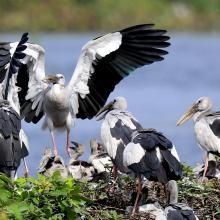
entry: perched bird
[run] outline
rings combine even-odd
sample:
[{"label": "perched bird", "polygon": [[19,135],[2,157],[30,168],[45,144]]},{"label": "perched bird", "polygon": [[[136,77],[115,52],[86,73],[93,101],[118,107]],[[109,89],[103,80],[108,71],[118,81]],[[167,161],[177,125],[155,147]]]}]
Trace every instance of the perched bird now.
[{"label": "perched bird", "polygon": [[[15,179],[18,167],[19,167],[20,163],[21,160],[28,156],[28,144],[23,132],[21,128],[21,122],[20,117],[17,112],[13,109],[7,100],[0,100],[0,172],[4,173],[9,177],[13,179]],[[28,176],[28,171],[26,166],[26,176],[27,174]],[[25,167],[26,165],[26,161],[25,163]]]},{"label": "perched bird", "polygon": [[51,148],[45,148],[43,155],[43,156],[40,161],[39,164],[38,169],[38,173],[43,174],[44,174],[49,167],[51,167],[52,162],[54,161],[54,156],[53,158]]},{"label": "perched bird", "polygon": [[[205,176],[208,180],[209,179],[215,178],[220,179],[220,163],[218,163],[218,162],[213,154],[209,154],[208,168],[207,169]],[[196,175],[197,177],[202,178],[204,170],[204,165],[200,165],[196,166],[193,170],[193,171]]]},{"label": "perched bird", "polygon": [[[194,213],[192,209],[184,203],[178,203],[178,187],[176,181],[172,180],[170,181],[169,181],[167,185],[168,185],[169,199],[169,205],[165,208],[164,213],[157,216],[155,220],[163,220],[161,219],[168,220],[198,220],[198,218]],[[165,216],[166,218],[163,217]]]},{"label": "perched bird", "polygon": [[17,169],[20,164],[21,158],[24,162],[25,170],[25,176],[28,176],[29,172],[25,158],[28,154],[28,143],[27,138],[24,132],[21,128],[20,107],[18,103],[17,95],[20,90],[20,87],[15,86],[16,78],[16,74],[18,70],[21,65],[21,61],[25,56],[24,51],[26,48],[25,44],[29,38],[26,33],[22,35],[21,39],[11,51],[9,51],[10,47],[8,43],[1,43],[0,46],[0,137],[0,171],[5,173],[5,174],[13,179],[16,178]]},{"label": "perched bird", "polygon": [[91,153],[89,157],[89,161],[93,166],[97,172],[98,173],[109,172],[109,169],[112,167],[112,163],[111,159],[107,153],[102,145],[103,144],[98,143],[96,139],[91,139],[90,142]]},{"label": "perched bird", "polygon": [[75,179],[79,179],[77,180],[84,179],[91,180],[93,177],[94,172],[95,174],[95,169],[92,164],[82,160],[79,160],[79,158],[84,152],[84,147],[83,145],[76,142],[72,142],[75,146],[76,147],[71,147],[69,164],[68,165],[68,171],[71,176]]},{"label": "perched bird", "polygon": [[143,176],[149,180],[156,181],[166,184],[170,180],[176,180],[181,179],[182,175],[182,167],[179,160],[175,147],[170,140],[169,140],[161,133],[153,129],[140,129],[132,133],[131,142],[127,144],[124,150],[123,155],[123,160],[124,166],[131,170],[135,175],[137,179],[137,194],[136,199],[132,213],[134,215],[136,210],[139,199],[142,189],[142,182],[141,177]]},{"label": "perched bird", "polygon": [[68,172],[63,159],[61,156],[52,156],[52,153],[51,148],[46,148],[44,152],[43,156],[40,162],[38,169],[38,173],[39,173],[45,176],[50,177],[56,172],[58,171],[60,174],[61,178],[67,178],[68,176]]},{"label": "perched bird", "polygon": [[211,98],[207,97],[200,97],[185,114],[181,117],[177,123],[177,126],[181,125],[191,118],[192,117],[193,117],[194,125],[194,129],[197,142],[200,147],[206,151],[205,163],[202,182],[203,181],[206,174],[208,168],[209,154],[210,153],[214,154],[215,155],[220,156],[220,112],[211,112],[212,107],[212,103]]},{"label": "perched bird", "polygon": [[164,210],[160,205],[158,202],[154,202],[152,203],[148,203],[140,206],[139,208],[139,212],[149,213],[152,218],[154,217],[155,220],[167,220],[167,219],[164,214]]},{"label": "perched bird", "polygon": [[[162,49],[171,45],[167,42],[169,37],[164,35],[166,31],[153,28],[154,24],[143,24],[134,26],[96,38],[90,41],[83,47],[73,75],[69,83],[65,87],[65,79],[62,74],[50,75],[45,76],[45,61],[44,50],[41,46],[34,44],[26,43],[25,56],[19,69],[14,77],[17,80],[15,85],[22,89],[17,95],[21,109],[21,114],[27,122],[37,123],[45,113],[46,115],[44,122],[43,128],[48,128],[51,134],[54,150],[54,154],[58,155],[57,147],[54,135],[54,129],[63,130],[67,130],[67,139],[66,148],[69,155],[70,153],[70,129],[74,122],[75,118],[90,119],[97,114],[100,109],[105,103],[109,95],[120,81],[127,76],[137,68],[154,62],[163,60],[163,56],[168,53]],[[18,43],[12,43],[4,44],[4,53],[12,54]]]},{"label": "perched bird", "polygon": [[116,97],[114,100],[102,108],[97,115],[97,117],[100,116],[98,120],[104,119],[101,126],[101,135],[102,141],[107,152],[113,162],[113,176],[116,180],[117,169],[125,174],[130,172],[128,168],[124,166],[123,161],[123,152],[127,144],[131,142],[131,136],[133,132],[137,130],[142,128],[138,121],[133,117],[131,113],[127,111],[127,100],[123,97]]}]

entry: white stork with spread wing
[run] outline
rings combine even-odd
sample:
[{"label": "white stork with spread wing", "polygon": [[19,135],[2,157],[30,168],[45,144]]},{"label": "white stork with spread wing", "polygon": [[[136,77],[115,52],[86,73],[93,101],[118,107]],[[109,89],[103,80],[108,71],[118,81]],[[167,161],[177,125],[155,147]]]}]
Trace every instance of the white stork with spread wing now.
[{"label": "white stork with spread wing", "polygon": [[[39,45],[27,43],[25,52],[26,56],[23,60],[18,72],[16,85],[22,89],[18,94],[21,110],[21,114],[27,122],[37,123],[45,113],[46,116],[43,127],[49,129],[52,137],[54,150],[54,154],[57,155],[57,148],[53,132],[56,129],[67,130],[67,152],[70,153],[70,130],[75,118],[90,119],[97,114],[100,109],[105,103],[109,95],[114,89],[119,82],[137,68],[158,61],[163,60],[163,56],[168,53],[161,48],[165,48],[171,45],[167,42],[170,37],[163,35],[167,32],[164,30],[153,29],[153,24],[144,24],[134,26],[102,36],[90,41],[83,47],[73,75],[69,83],[65,87],[65,80],[63,75],[59,74],[53,75],[45,75],[44,58],[44,49]],[[12,52],[17,43],[10,43],[10,53]]]}]

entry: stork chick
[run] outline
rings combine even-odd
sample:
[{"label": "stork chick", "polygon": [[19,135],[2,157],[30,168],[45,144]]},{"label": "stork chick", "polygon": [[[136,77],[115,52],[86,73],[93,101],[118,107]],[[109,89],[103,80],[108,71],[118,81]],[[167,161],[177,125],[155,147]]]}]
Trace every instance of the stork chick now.
[{"label": "stork chick", "polygon": [[91,154],[89,158],[89,162],[93,165],[97,172],[97,173],[108,172],[109,172],[108,168],[112,167],[112,163],[111,159],[108,155],[106,151],[105,153],[104,146],[99,143],[98,143],[96,139],[91,139],[90,142]]},{"label": "stork chick", "polygon": [[80,156],[84,153],[84,147],[83,145],[76,142],[72,142],[74,145],[74,147],[71,147],[69,164],[68,166],[68,170],[70,174],[74,179],[78,179],[79,180],[83,178],[90,180],[93,178],[93,174],[95,173],[95,169],[94,169],[93,165],[87,162],[82,160],[78,160]]}]

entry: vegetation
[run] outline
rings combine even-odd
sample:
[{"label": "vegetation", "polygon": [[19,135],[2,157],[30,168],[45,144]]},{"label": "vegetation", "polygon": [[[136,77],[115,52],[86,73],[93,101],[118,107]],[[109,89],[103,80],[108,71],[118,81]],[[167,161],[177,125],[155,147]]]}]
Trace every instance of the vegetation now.
[{"label": "vegetation", "polygon": [[[50,178],[39,175],[37,179],[32,177],[24,178],[19,178],[14,182],[3,175],[0,175],[0,220],[17,219],[17,220],[28,219],[53,220],[70,219],[107,220],[126,219],[130,219],[130,214],[125,211],[127,207],[132,205],[134,196],[134,183],[127,177],[122,178],[119,185],[114,185],[101,181],[97,183],[73,180],[73,178],[61,179],[59,173],[56,173]],[[179,187],[179,201],[186,203],[193,208],[199,219],[209,220],[220,219],[220,181],[212,179],[208,184],[199,184],[195,178],[190,167],[185,167],[186,177],[178,183]],[[153,191],[155,195],[159,200],[162,206],[166,207],[166,198],[164,188],[160,183],[154,183],[150,189],[149,195]],[[150,220],[155,218],[153,216],[139,213],[134,219],[142,219],[142,216]]]},{"label": "vegetation", "polygon": [[220,0],[214,0],[158,0],[154,1],[150,0],[138,0],[134,1],[130,0],[46,0],[31,0],[27,1],[23,0],[0,0],[0,10],[1,18],[0,20],[1,32],[16,31],[56,31],[83,31],[104,30],[108,29],[112,30],[138,23],[152,22],[157,24],[157,27],[167,28],[177,30],[220,30]]}]

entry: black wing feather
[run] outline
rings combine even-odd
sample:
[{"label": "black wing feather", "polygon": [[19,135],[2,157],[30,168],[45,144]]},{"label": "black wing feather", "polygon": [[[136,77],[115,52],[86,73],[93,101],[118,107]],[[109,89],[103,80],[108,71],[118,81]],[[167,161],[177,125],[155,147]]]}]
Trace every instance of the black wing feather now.
[{"label": "black wing feather", "polygon": [[78,96],[79,108],[77,118],[81,118],[83,119],[87,118],[91,119],[100,109],[105,103],[109,95],[114,89],[117,84],[125,77],[129,75],[135,69],[147,64],[150,64],[157,61],[163,60],[163,56],[167,54],[167,51],[159,48],[169,47],[170,43],[166,42],[170,38],[163,35],[167,32],[163,30],[152,29],[153,24],[141,24],[121,30],[122,40],[120,47],[115,51],[102,58],[98,57],[93,63],[94,72],[88,81],[88,85],[90,92],[86,96],[86,98],[81,98],[81,95]]},{"label": "black wing feather", "polygon": [[11,58],[10,49],[10,47],[9,47],[4,44],[1,45],[3,45],[3,49],[7,48],[5,51],[7,53],[2,53],[4,50],[1,50],[1,54],[1,55],[5,56],[5,59],[0,62],[0,68],[1,70],[6,69],[2,73],[4,77],[1,77],[1,80],[4,79],[6,74],[7,69],[4,68],[6,68],[6,64],[9,64],[8,78],[7,78],[5,91],[4,92],[4,99],[8,100],[7,99],[9,86],[9,81],[13,74],[17,73],[21,64],[21,59],[22,59],[26,56],[23,52],[27,47],[24,45],[23,44],[27,42],[28,38],[28,34],[26,33],[24,33],[21,38],[21,39],[16,48],[14,53]]},{"label": "black wing feather", "polygon": [[[170,180],[176,180],[181,179],[182,175],[182,166],[178,160],[172,155],[170,150],[173,146],[171,141],[166,138],[163,134],[153,129],[142,129],[132,135],[134,135],[133,142],[135,144],[140,144],[145,151],[145,155],[139,163],[130,165],[129,168],[133,170],[134,172],[142,174],[150,180],[154,180],[165,183]],[[157,147],[158,148],[163,159],[160,162],[156,152]]]}]

